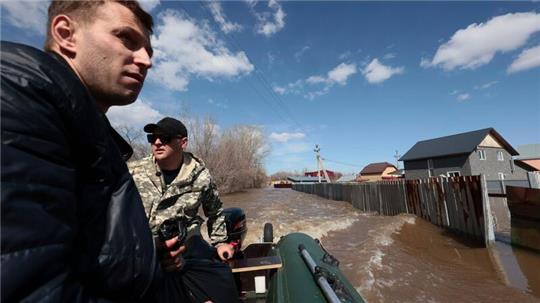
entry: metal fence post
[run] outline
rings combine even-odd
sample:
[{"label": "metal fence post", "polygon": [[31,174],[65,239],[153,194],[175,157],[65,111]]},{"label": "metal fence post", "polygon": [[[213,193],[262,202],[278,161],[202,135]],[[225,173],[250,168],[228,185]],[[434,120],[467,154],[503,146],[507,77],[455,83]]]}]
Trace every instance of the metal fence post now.
[{"label": "metal fence post", "polygon": [[488,192],[486,179],[484,174],[481,174],[481,181],[482,197],[484,217],[484,236],[486,247],[491,246],[495,240],[493,221],[494,221],[492,216],[489,197]]}]

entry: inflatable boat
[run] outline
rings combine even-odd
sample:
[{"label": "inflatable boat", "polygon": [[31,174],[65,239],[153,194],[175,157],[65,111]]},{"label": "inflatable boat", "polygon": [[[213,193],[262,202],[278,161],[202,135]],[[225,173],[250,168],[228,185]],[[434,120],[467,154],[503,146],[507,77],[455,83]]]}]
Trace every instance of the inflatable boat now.
[{"label": "inflatable boat", "polygon": [[[244,302],[298,303],[339,302],[366,302],[339,269],[339,261],[326,250],[319,241],[303,233],[292,233],[282,237],[275,243],[273,239],[273,229],[272,224],[266,222],[261,243],[251,244],[242,250],[241,243],[247,231],[245,223],[245,217],[241,209],[232,210],[228,209],[229,215],[227,227],[229,235],[235,235],[238,240],[237,251],[229,264],[234,274],[240,298]],[[230,218],[230,212],[234,212],[234,218]]]}]

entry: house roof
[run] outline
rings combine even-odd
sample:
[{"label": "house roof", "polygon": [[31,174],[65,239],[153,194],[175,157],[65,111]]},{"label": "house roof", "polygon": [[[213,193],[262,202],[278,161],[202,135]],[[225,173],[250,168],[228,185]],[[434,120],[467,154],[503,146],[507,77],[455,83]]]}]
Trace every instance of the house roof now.
[{"label": "house roof", "polygon": [[363,168],[360,174],[378,174],[383,173],[386,168],[389,167],[393,167],[397,169],[395,166],[390,163],[386,162],[380,162],[376,163],[373,163],[369,164]]},{"label": "house roof", "polygon": [[521,145],[516,148],[519,153],[519,156],[515,158],[520,160],[527,159],[540,159],[540,144],[527,144],[525,145]]},{"label": "house roof", "polygon": [[[305,172],[303,173],[305,174],[317,174],[317,171],[307,171]],[[329,174],[335,174],[335,172],[331,170],[326,169],[326,172]],[[323,174],[323,170],[321,168],[320,173]]]},{"label": "house roof", "polygon": [[[316,182],[320,181],[318,177],[304,176],[290,176],[286,178],[289,179],[287,180],[297,183]],[[321,182],[326,182],[326,180],[323,175],[322,177],[321,175]]]},{"label": "house roof", "polygon": [[515,165],[516,165],[522,168],[527,171],[540,171],[540,165],[539,160],[516,160],[514,161]]},{"label": "house roof", "polygon": [[489,133],[512,155],[518,155],[518,153],[501,135],[492,128],[487,128],[478,130],[447,136],[418,142],[398,160],[402,161],[431,158],[440,157],[451,155],[466,154],[473,152],[476,148],[485,138]]}]

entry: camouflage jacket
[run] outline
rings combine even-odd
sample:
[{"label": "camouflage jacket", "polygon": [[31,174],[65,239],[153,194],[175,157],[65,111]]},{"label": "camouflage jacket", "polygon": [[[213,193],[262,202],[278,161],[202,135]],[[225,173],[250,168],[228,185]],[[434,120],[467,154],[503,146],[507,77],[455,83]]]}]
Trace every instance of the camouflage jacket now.
[{"label": "camouflage jacket", "polygon": [[190,153],[184,152],[183,163],[180,171],[177,176],[169,185],[165,184],[164,179],[159,167],[152,156],[127,164],[142,198],[146,214],[149,220],[150,227],[154,235],[163,221],[170,218],[179,217],[186,217],[190,223],[188,230],[191,231],[201,225],[204,220],[198,215],[199,208],[202,204],[203,212],[208,219],[207,226],[211,243],[215,244],[226,241],[227,237],[225,219],[222,213],[222,203],[219,198],[217,188],[203,162]]}]

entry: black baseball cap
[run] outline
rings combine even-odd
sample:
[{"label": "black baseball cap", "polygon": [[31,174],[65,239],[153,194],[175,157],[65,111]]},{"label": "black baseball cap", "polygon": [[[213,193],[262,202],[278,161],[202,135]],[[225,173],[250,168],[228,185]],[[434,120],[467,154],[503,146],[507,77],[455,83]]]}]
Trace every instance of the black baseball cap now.
[{"label": "black baseball cap", "polygon": [[187,130],[184,124],[178,120],[170,117],[166,117],[155,123],[147,124],[144,128],[145,133],[156,133],[173,136],[187,137]]}]

